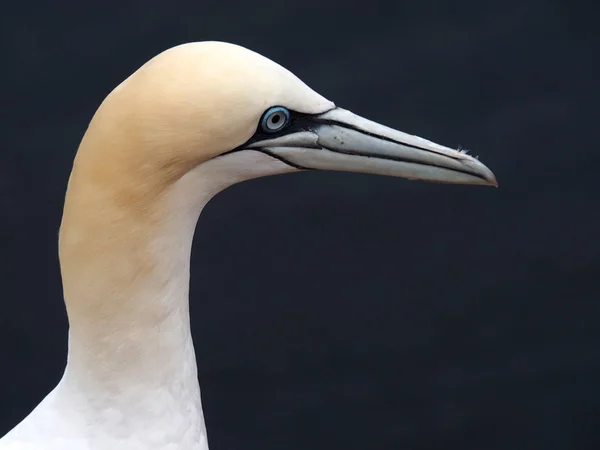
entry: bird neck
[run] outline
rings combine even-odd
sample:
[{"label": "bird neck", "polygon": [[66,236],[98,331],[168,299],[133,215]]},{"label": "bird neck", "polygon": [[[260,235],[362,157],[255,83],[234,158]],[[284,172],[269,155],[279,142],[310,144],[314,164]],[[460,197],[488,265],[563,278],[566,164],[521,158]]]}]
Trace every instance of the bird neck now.
[{"label": "bird neck", "polygon": [[[109,411],[118,411],[120,416],[139,422],[137,429],[147,429],[176,417],[181,426],[185,420],[200,435],[205,434],[197,374],[197,366],[190,328],[189,305],[190,256],[195,226],[202,209],[214,194],[223,188],[217,182],[192,171],[171,184],[147,189],[144,197],[137,196],[117,181],[108,188],[95,185],[84,164],[76,164],[69,182],[59,240],[59,248],[64,295],[69,321],[69,344],[67,364],[61,385],[81,406],[81,412],[95,416],[89,420],[103,422],[96,415]],[[128,180],[130,185],[143,185],[144,180]]]},{"label": "bird neck", "polygon": [[260,152],[244,151],[203,162],[178,177],[123,170],[117,165],[111,165],[116,173],[109,176],[96,170],[108,166],[101,160],[87,157],[80,146],[68,186],[59,238],[59,252],[65,302],[70,325],[67,367],[60,385],[68,393],[64,396],[81,404],[80,411],[87,411],[94,423],[105,420],[97,416],[103,410],[142,421],[129,427],[146,431],[159,422],[163,429],[170,417],[184,417],[176,424],[189,423],[200,437],[205,435],[195,356],[190,329],[189,298],[190,257],[193,237],[198,218],[203,208],[214,195],[233,184],[258,177],[297,170]]}]

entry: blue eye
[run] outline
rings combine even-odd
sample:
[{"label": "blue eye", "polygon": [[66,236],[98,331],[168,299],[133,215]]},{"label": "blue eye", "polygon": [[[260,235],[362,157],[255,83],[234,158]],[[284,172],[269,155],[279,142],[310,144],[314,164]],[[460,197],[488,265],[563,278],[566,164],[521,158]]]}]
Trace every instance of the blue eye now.
[{"label": "blue eye", "polygon": [[289,123],[290,119],[290,114],[288,110],[284,107],[276,106],[268,109],[264,114],[261,120],[261,128],[263,132],[268,133],[274,133],[281,130]]}]

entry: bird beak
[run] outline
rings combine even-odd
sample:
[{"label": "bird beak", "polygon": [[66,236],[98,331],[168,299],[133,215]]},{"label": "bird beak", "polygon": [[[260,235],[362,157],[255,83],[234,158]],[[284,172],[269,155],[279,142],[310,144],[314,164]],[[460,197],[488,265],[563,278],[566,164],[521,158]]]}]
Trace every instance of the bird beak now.
[{"label": "bird beak", "polygon": [[254,142],[246,147],[266,153],[300,169],[314,169],[344,171],[376,174],[443,183],[498,186],[493,172],[477,159],[468,155],[463,151],[454,150],[413,135],[398,131],[361,117],[341,108],[336,108],[319,115],[302,117],[290,126],[287,134],[273,138]]}]

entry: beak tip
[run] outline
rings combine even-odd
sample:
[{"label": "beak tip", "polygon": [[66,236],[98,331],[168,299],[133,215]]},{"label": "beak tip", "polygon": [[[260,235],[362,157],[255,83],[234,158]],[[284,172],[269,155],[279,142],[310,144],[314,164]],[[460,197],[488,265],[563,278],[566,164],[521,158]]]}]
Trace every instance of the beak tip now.
[{"label": "beak tip", "polygon": [[498,183],[495,175],[487,166],[477,159],[469,156],[468,159],[463,160],[465,165],[470,168],[473,172],[477,173],[480,178],[486,181],[482,183],[496,188],[498,188]]}]

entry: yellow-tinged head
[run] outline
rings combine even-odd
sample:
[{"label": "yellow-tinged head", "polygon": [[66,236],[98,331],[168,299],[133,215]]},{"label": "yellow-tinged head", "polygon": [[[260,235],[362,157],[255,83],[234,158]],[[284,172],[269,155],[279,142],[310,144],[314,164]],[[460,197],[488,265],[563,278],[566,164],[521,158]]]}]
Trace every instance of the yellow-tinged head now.
[{"label": "yellow-tinged head", "polygon": [[289,71],[271,60],[240,46],[219,42],[201,42],[181,45],[165,51],[144,65],[114,90],[103,103],[94,117],[82,143],[76,164],[86,159],[93,167],[92,171],[105,174],[123,171],[122,176],[131,177],[136,174],[169,182],[203,162],[234,150],[250,149],[267,153],[297,168],[338,170],[365,172],[450,183],[495,184],[494,176],[483,164],[465,154],[369,121],[339,108],[310,88]]}]

